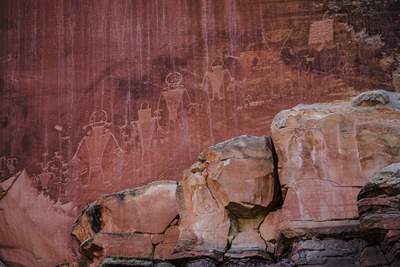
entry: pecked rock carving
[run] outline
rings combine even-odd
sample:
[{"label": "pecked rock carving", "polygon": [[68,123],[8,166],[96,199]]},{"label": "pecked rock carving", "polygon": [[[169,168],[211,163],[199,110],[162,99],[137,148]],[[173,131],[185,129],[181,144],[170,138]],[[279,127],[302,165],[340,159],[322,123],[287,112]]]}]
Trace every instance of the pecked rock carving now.
[{"label": "pecked rock carving", "polygon": [[84,210],[73,226],[73,234],[80,242],[80,249],[87,266],[189,266],[193,267],[224,266],[266,266],[270,267],[293,266],[353,267],[358,266],[397,266],[399,261],[399,235],[398,215],[400,210],[398,192],[399,164],[393,164],[380,171],[371,181],[367,182],[376,170],[400,159],[399,94],[379,90],[364,93],[347,102],[298,106],[278,114],[272,129],[277,152],[270,137],[240,136],[212,146],[200,153],[198,160],[184,174],[181,182],[154,182],[145,186],[127,190],[101,197]]},{"label": "pecked rock carving", "polygon": [[389,164],[400,160],[400,94],[381,90],[377,90],[364,93],[356,97],[350,102],[338,102],[322,104],[304,105],[299,105],[289,110],[283,111],[276,116],[272,125],[272,134],[280,162],[280,179],[285,197],[284,203],[281,214],[281,231],[285,236],[290,238],[303,235],[312,232],[330,232],[357,231],[358,226],[357,196],[360,189],[376,171]]}]

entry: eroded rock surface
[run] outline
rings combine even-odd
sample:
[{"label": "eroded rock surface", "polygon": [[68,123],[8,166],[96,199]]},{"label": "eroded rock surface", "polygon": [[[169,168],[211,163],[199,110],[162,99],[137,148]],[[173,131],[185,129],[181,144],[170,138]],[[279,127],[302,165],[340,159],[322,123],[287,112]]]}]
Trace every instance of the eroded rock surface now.
[{"label": "eroded rock surface", "polygon": [[[80,241],[80,251],[95,263],[99,263],[108,258],[118,258],[147,259],[151,261],[153,259],[164,259],[169,257],[172,252],[178,238],[178,214],[176,200],[176,191],[177,183],[170,181],[162,181],[158,182],[154,182],[142,187],[127,190],[104,196],[88,206],[74,224],[72,233]],[[103,266],[113,266],[109,262]]]},{"label": "eroded rock surface", "polygon": [[360,227],[366,242],[361,257],[362,266],[400,266],[400,163],[394,163],[384,168],[373,177],[363,188],[358,196],[358,206],[360,214]]},{"label": "eroded rock surface", "polygon": [[299,105],[289,110],[282,111],[276,116],[272,125],[272,135],[275,143],[280,164],[280,180],[286,195],[281,216],[281,228],[284,234],[290,237],[303,235],[308,232],[317,230],[334,232],[353,231],[358,222],[357,196],[360,189],[376,171],[389,164],[400,160],[400,94],[381,90],[364,93],[356,97],[350,102],[339,102],[323,104]]},{"label": "eroded rock surface", "polygon": [[76,213],[72,206],[67,204],[62,206],[60,203],[55,203],[36,189],[32,184],[31,178],[24,170],[14,176],[0,183],[0,259],[8,266],[31,266],[44,267],[53,266],[64,261],[70,261],[75,257],[72,248],[72,240],[69,234],[70,230],[70,226],[73,222]]},{"label": "eroded rock surface", "polygon": [[281,203],[281,195],[278,177],[276,172],[274,148],[269,137],[240,136],[209,148],[202,152],[198,160],[190,169],[185,172],[181,185],[178,189],[178,195],[179,213],[181,218],[179,242],[177,250],[190,256],[215,256],[226,252],[229,257],[241,257],[258,256],[265,257],[266,245],[259,232],[259,227],[267,214],[273,210],[278,208]]},{"label": "eroded rock surface", "polygon": [[344,240],[327,238],[329,239],[313,239],[305,240],[294,243],[290,256],[291,261],[293,262],[295,266],[315,266],[334,267],[341,266],[345,267],[354,266],[358,266],[358,257],[360,249],[361,241],[360,239]]}]

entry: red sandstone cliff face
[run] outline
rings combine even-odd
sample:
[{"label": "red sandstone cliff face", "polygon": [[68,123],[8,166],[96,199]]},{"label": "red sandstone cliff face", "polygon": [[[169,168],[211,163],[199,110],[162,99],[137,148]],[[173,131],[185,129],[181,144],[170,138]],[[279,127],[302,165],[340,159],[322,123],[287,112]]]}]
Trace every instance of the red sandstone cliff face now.
[{"label": "red sandstone cliff face", "polygon": [[[178,186],[173,182],[162,182],[129,191],[102,197],[87,208],[74,224],[73,233],[80,242],[80,250],[90,261],[93,266],[117,266],[122,263],[131,266],[144,266],[163,263],[174,266],[382,266],[397,266],[399,259],[398,247],[399,227],[397,221],[400,208],[398,204],[398,163],[400,156],[399,122],[400,116],[400,94],[381,90],[364,92],[350,101],[327,104],[301,105],[277,115],[272,126],[274,145],[268,137],[240,136],[205,149],[199,156],[197,161],[184,174]],[[165,243],[152,243],[155,235],[157,240],[169,240],[165,248]],[[373,153],[366,149],[366,139],[369,147],[374,146]],[[162,192],[168,188],[171,192],[166,197]],[[142,226],[142,219],[148,219],[149,223]],[[154,202],[149,210],[146,203]],[[367,182],[377,170],[376,177]],[[165,254],[157,254],[162,247]],[[345,130],[338,130],[342,125]]]},{"label": "red sandstone cliff face", "polygon": [[[398,226],[395,219],[399,210],[397,193],[398,166],[394,164],[382,170],[363,188],[373,173],[390,164],[399,161],[400,94],[381,90],[364,92],[346,103],[302,105],[278,113],[272,125],[273,141],[268,137],[240,136],[223,142],[204,150],[193,165],[185,172],[182,181],[157,181],[147,185],[102,196],[85,208],[72,226],[72,220],[77,213],[73,205],[56,203],[37,190],[28,174],[24,171],[0,183],[0,207],[2,212],[1,245],[0,256],[11,266],[50,266],[75,259],[79,261],[65,266],[145,266],[155,264],[170,266],[274,266],[326,266],[378,266],[382,264],[395,267],[398,261]],[[80,255],[74,254],[74,246],[68,234],[71,226],[74,238],[78,243]],[[367,147],[374,147],[373,154]],[[387,247],[393,247],[384,254]]]},{"label": "red sandstone cliff face", "polygon": [[[60,230],[83,208],[101,195],[122,190],[157,180],[180,180],[182,171],[194,162],[199,152],[211,145],[241,134],[268,135],[273,118],[279,111],[299,104],[347,99],[368,88],[381,88],[394,91],[400,89],[399,54],[399,0],[319,1],[298,0],[276,1],[184,1],[86,1],[69,2],[4,0],[0,5],[0,180],[8,186],[18,171],[26,170],[26,185],[16,183],[11,189],[23,196],[24,189],[35,193],[23,198],[35,212],[52,214],[61,207],[68,207],[60,216]],[[271,212],[264,221],[272,221],[271,225],[262,224],[259,230],[273,240],[277,240],[276,222],[284,218],[288,223],[287,237],[300,236],[316,225],[329,231],[339,217],[348,221],[336,223],[352,232],[357,226],[354,196],[374,171],[397,159],[397,127],[389,121],[397,122],[395,110],[388,120],[374,117],[378,121],[368,122],[367,113],[362,115],[363,125],[353,124],[353,117],[333,110],[334,116],[321,120],[316,132],[302,130],[311,123],[306,113],[303,122],[291,126],[299,135],[283,130],[281,139],[291,144],[289,150],[300,149],[292,143],[304,143],[304,154],[289,155],[290,162],[281,161],[289,168],[281,170],[287,207],[291,207],[291,213]],[[331,124],[338,124],[337,129],[343,133],[343,140],[332,140]],[[41,228],[49,222],[44,215],[27,229]],[[57,259],[73,259],[72,252],[51,252]],[[354,154],[355,145],[351,138],[356,132],[361,158]],[[62,244],[67,244],[69,235],[65,232],[55,239]],[[3,232],[0,241],[9,244],[9,233]],[[299,168],[297,156],[304,157],[305,168]],[[378,154],[371,153],[370,142],[377,144]],[[6,215],[19,223],[20,217],[5,211]],[[307,179],[294,181],[297,171]],[[327,199],[322,206],[313,204],[320,199]],[[349,164],[360,159],[361,167]],[[351,179],[347,180],[344,168],[348,169]],[[39,237],[41,244],[47,244],[46,238]],[[300,246],[298,255],[308,250]],[[348,152],[341,150],[348,145],[352,148]],[[249,235],[241,235],[245,244]],[[274,241],[266,247],[274,247]],[[329,242],[321,246],[329,248]],[[325,227],[320,222],[327,220]],[[27,216],[22,208],[21,215]]]},{"label": "red sandstone cliff face", "polygon": [[343,99],[367,88],[397,89],[399,82],[397,45],[399,41],[398,14],[398,1],[311,1],[299,0],[277,1],[194,1],[91,1],[87,2],[21,1],[2,1],[0,15],[1,46],[0,53],[0,90],[2,102],[0,110],[0,160],[0,177],[5,178],[24,167],[34,179],[37,188],[52,199],[63,203],[72,202],[81,208],[99,195],[146,183],[154,180],[179,179],[181,172],[190,165],[201,150],[211,145],[241,134],[264,135],[270,132],[269,126],[274,115],[281,110],[298,104]]}]

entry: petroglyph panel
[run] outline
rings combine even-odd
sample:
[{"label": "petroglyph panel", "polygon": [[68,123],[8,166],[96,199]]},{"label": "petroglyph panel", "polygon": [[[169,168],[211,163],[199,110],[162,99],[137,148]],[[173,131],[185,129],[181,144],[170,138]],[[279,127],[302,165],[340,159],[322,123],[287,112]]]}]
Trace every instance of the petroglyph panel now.
[{"label": "petroglyph panel", "polygon": [[[40,1],[6,1],[1,2],[0,17],[1,46],[0,53],[0,91],[2,102],[0,108],[0,179],[4,179],[25,167],[37,189],[55,201],[82,206],[96,198],[99,194],[111,192],[161,179],[180,179],[182,170],[187,168],[204,147],[241,134],[269,135],[271,119],[279,111],[301,103],[323,102],[348,98],[364,90],[376,88],[399,90],[399,1],[316,1],[296,0],[274,1],[248,0],[228,1],[141,1],[99,1],[95,3]],[[324,144],[316,143],[316,152],[322,151]],[[318,140],[318,131],[308,133]],[[334,139],[327,145],[336,145]]]}]

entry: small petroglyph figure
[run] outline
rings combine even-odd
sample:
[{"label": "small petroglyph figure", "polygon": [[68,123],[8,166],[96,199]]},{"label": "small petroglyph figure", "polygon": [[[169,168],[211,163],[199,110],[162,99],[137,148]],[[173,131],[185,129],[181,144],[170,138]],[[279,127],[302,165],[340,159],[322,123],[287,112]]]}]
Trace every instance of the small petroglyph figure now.
[{"label": "small petroglyph figure", "polygon": [[[158,128],[160,130],[165,127],[165,132],[169,132],[169,131],[173,125],[178,126],[182,124],[183,116],[178,115],[180,114],[178,113],[184,109],[184,99],[185,94],[190,104],[190,98],[187,90],[182,83],[183,78],[181,73],[177,72],[172,72],[166,76],[165,80],[167,87],[164,87],[158,100],[157,108],[156,113],[157,120],[161,118],[161,114],[163,110],[161,106],[164,101],[166,106],[166,110],[168,113],[168,120],[167,124],[163,127],[159,124]],[[144,116],[149,116],[144,114],[149,111],[142,111]]]},{"label": "small petroglyph figure", "polygon": [[52,157],[48,159],[49,153],[42,153],[43,158],[43,162],[41,164],[41,171],[38,175],[34,177],[34,181],[39,184],[41,188],[46,194],[50,195],[53,200],[59,200],[64,198],[63,192],[63,188],[65,183],[69,182],[68,169],[68,163],[64,159],[60,152],[56,151]]},{"label": "small petroglyph figure", "polygon": [[152,110],[149,104],[147,103],[142,103],[139,110],[138,111],[138,120],[134,121],[135,128],[137,129],[137,133],[139,137],[140,143],[142,148],[142,152],[150,149],[151,144],[153,139],[156,123],[158,119],[158,116],[153,116],[152,114]]},{"label": "small petroglyph figure", "polygon": [[18,159],[14,157],[9,157],[4,156],[0,157],[0,179],[2,178],[6,178],[14,174],[17,170]]},{"label": "small petroglyph figure", "polygon": [[202,89],[207,92],[211,101],[222,101],[225,97],[225,87],[227,86],[226,79],[233,80],[232,76],[228,70],[224,68],[223,63],[219,58],[212,63],[211,67],[211,71],[207,71],[203,79],[202,85]]},{"label": "small petroglyph figure", "polygon": [[119,126],[122,139],[122,145],[124,149],[124,150],[129,151],[133,148],[135,148],[137,143],[138,135],[138,131],[135,125],[134,121],[132,121],[126,120],[124,124],[125,125]]},{"label": "small petroglyph figure", "polygon": [[16,165],[18,161],[17,158],[7,158],[6,164],[9,174],[13,174],[16,170]]}]

